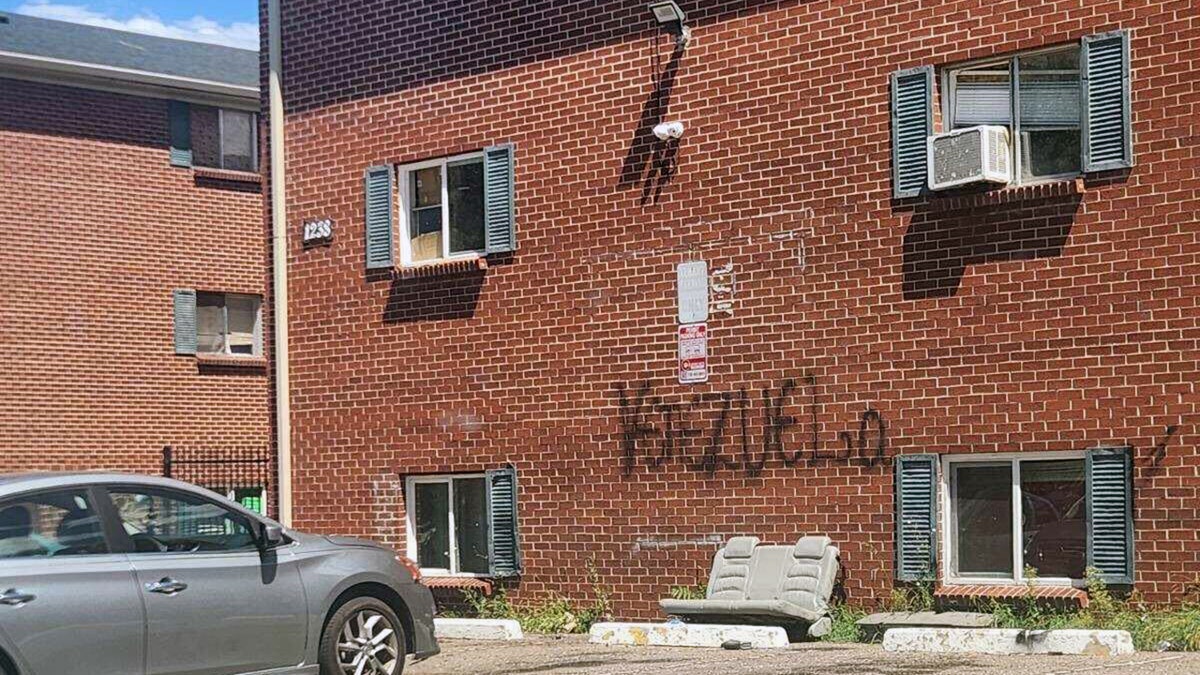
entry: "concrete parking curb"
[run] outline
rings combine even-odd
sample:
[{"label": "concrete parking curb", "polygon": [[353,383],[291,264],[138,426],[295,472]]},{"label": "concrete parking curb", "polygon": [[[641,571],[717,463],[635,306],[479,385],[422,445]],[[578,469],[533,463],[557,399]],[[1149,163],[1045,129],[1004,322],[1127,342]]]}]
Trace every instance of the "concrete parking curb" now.
[{"label": "concrete parking curb", "polygon": [[1053,654],[1099,656],[1111,656],[1135,653],[1131,635],[1127,631],[1066,629],[1058,630],[923,628],[892,628],[884,634],[883,649],[893,652],[969,653],[1001,655],[1032,654]]},{"label": "concrete parking curb", "polygon": [[523,632],[518,622],[514,620],[491,619],[447,618],[438,618],[434,620],[436,638],[442,639],[497,640],[501,641],[524,640]]},{"label": "concrete parking curb", "polygon": [[595,644],[614,645],[693,647],[717,648],[730,641],[746,643],[753,649],[769,649],[788,648],[789,641],[785,630],[780,627],[669,623],[601,623],[591,626],[590,641]]}]

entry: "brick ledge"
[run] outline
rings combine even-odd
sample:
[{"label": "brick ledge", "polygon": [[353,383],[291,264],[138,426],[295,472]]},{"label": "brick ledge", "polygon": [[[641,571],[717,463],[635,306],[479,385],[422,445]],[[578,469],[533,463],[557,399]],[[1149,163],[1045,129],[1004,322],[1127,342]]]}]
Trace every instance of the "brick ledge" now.
[{"label": "brick ledge", "polygon": [[394,271],[394,277],[400,279],[428,277],[487,270],[488,266],[487,259],[481,256],[474,258],[441,261],[409,267],[397,267]]},{"label": "brick ledge", "polygon": [[258,173],[228,170],[203,167],[193,167],[193,175],[197,178],[262,185],[262,175]]},{"label": "brick ledge", "polygon": [[928,198],[929,205],[936,211],[950,211],[1015,203],[1028,200],[1067,196],[1086,193],[1086,187],[1083,176],[1070,179],[1007,187],[976,193],[939,195],[935,193]]},{"label": "brick ledge", "polygon": [[936,599],[1020,599],[1030,597],[1038,599],[1053,600],[1078,603],[1080,609],[1088,606],[1089,597],[1085,590],[1068,586],[1036,586],[1030,587],[1022,585],[949,585],[938,588],[934,593]]},{"label": "brick ledge", "polygon": [[266,368],[268,364],[266,359],[261,357],[244,357],[228,356],[206,355],[197,355],[195,358],[200,367],[242,368],[253,370],[262,370]]},{"label": "brick ledge", "polygon": [[447,576],[442,577],[434,576],[430,577],[422,576],[420,583],[432,589],[478,590],[488,597],[492,594],[494,586],[492,580],[478,577],[459,577]]}]

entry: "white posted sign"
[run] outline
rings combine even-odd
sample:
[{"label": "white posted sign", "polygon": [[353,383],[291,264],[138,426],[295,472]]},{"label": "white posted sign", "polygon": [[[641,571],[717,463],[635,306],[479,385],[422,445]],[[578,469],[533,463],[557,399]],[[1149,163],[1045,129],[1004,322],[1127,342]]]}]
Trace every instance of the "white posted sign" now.
[{"label": "white posted sign", "polygon": [[707,364],[707,327],[705,322],[678,326],[678,335],[679,379],[680,384],[691,384],[708,382],[709,374]]},{"label": "white posted sign", "polygon": [[689,324],[705,322],[708,318],[709,300],[708,267],[706,261],[681,262],[677,267],[678,320],[679,324]]}]

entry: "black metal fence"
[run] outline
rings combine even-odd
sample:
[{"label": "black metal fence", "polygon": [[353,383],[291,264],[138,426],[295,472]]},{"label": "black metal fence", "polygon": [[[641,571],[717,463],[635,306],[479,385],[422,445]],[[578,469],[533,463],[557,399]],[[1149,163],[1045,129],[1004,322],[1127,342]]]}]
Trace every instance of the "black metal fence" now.
[{"label": "black metal fence", "polygon": [[162,449],[162,472],[164,476],[192,483],[221,494],[253,511],[270,516],[275,515],[274,476],[274,461],[268,448],[235,448],[231,449],[195,448],[179,448],[167,446]]}]

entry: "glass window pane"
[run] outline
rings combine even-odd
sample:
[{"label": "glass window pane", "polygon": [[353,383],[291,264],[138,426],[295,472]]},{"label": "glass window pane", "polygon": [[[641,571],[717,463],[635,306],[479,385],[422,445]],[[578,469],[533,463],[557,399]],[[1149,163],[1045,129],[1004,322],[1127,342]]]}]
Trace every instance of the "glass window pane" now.
[{"label": "glass window pane", "polygon": [[957,72],[955,79],[954,128],[960,128],[987,124],[1006,126],[1011,125],[1011,81],[1010,66],[1008,62],[965,69]]},{"label": "glass window pane", "polygon": [[1013,577],[1012,474],[1011,465],[972,464],[962,463],[953,466],[954,494],[953,506],[954,514],[954,550],[958,574],[1000,577]]},{"label": "glass window pane", "polygon": [[449,232],[451,253],[458,253],[484,250],[484,239],[483,172],[483,164],[481,160],[467,163],[448,165],[447,172],[450,223]]},{"label": "glass window pane", "polygon": [[442,211],[440,206],[436,206],[412,211],[411,251],[413,261],[424,261],[436,259],[442,257]]},{"label": "glass window pane", "polygon": [[1079,48],[1075,46],[1068,49],[1020,57],[1019,81],[1021,114],[1020,125],[1021,162],[1023,179],[1079,173],[1081,158],[1079,83]]},{"label": "glass window pane", "polygon": [[1085,484],[1083,460],[1021,462],[1020,468],[1022,499],[1022,524],[1025,565],[1036,568],[1039,576],[1081,579],[1085,577],[1086,557]]},{"label": "glass window pane", "polygon": [[253,171],[255,167],[253,152],[254,117],[252,113],[226,110],[222,110],[222,166],[226,169],[244,171]]},{"label": "glass window pane", "polygon": [[484,478],[456,479],[454,484],[455,500],[455,521],[457,550],[459,559],[458,571],[485,574],[489,572],[487,507]]},{"label": "glass window pane", "polygon": [[223,353],[225,349],[225,329],[224,298],[220,294],[204,293],[197,293],[197,350],[202,353]]},{"label": "glass window pane", "polygon": [[22,497],[0,505],[0,558],[41,557],[108,553],[100,521],[85,492],[68,490]]},{"label": "glass window pane", "polygon": [[421,208],[441,204],[441,166],[436,166],[411,172],[413,184],[412,192],[414,201],[413,208]]},{"label": "glass window pane", "polygon": [[229,331],[229,346],[232,354],[254,354],[256,325],[258,321],[258,299],[251,296],[226,296]]},{"label": "glass window pane", "polygon": [[414,490],[415,496],[415,519],[418,564],[422,567],[450,570],[449,494],[449,483],[417,483]]},{"label": "glass window pane", "polygon": [[214,503],[189,495],[172,492],[120,490],[110,493],[126,532],[133,541],[135,551],[140,553],[228,551],[255,548],[256,543],[248,522],[244,517]]}]

